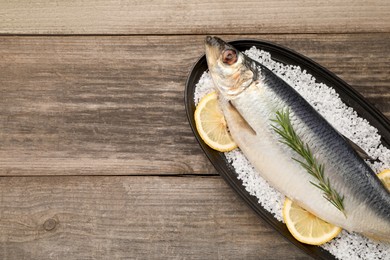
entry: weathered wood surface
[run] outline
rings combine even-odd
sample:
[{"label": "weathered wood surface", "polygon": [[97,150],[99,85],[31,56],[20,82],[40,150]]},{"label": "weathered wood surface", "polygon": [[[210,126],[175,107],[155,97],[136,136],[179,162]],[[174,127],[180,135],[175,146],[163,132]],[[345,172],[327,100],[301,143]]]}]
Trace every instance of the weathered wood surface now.
[{"label": "weathered wood surface", "polygon": [[202,53],[205,34],[223,35],[225,39],[251,38],[274,41],[291,48],[311,58],[335,73],[355,88],[390,118],[390,2],[385,0],[375,1],[301,0],[271,1],[241,1],[239,6],[227,1],[136,1],[103,0],[71,1],[18,1],[0,1],[0,259],[295,259],[307,259],[306,255],[287,242],[254,214],[218,176],[196,142],[187,121],[184,108],[184,84],[191,66]]},{"label": "weathered wood surface", "polygon": [[165,0],[140,1],[104,0],[74,1],[46,0],[31,1],[24,0],[20,1],[0,1],[0,33],[5,34],[169,34],[221,34],[297,33],[390,32],[390,2],[386,0],[367,1],[363,0],[329,0],[325,1],[311,0],[306,1],[296,0],[272,1],[268,0],[258,1],[245,1],[233,2],[224,0],[212,1],[203,0],[191,1]]},{"label": "weathered wood surface", "polygon": [[307,259],[305,255],[262,222],[220,178],[216,177],[137,177],[133,176],[109,177],[78,177],[28,177],[2,178],[0,184],[0,259],[182,259]]},{"label": "weathered wood surface", "polygon": [[[184,106],[184,84],[191,66],[202,53],[204,36],[162,36],[94,37],[0,37],[0,176],[32,175],[115,175],[212,174],[216,173],[196,142],[186,118]],[[390,117],[390,73],[390,52],[390,34],[306,35],[262,35],[255,38],[271,40],[289,47],[308,56],[334,72],[360,92],[386,115]],[[226,39],[233,39],[238,37],[227,35]],[[244,39],[250,36],[239,36]]]}]

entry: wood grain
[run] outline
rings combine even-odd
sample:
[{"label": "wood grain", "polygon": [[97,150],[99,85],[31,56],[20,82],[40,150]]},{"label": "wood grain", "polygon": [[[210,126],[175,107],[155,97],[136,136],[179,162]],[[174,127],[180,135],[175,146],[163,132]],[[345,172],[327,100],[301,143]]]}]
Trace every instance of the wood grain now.
[{"label": "wood grain", "polygon": [[250,34],[273,33],[330,33],[371,32],[390,32],[390,2],[386,0],[376,0],[372,1],[360,0],[330,0],[324,1],[310,0],[306,1],[294,0],[272,1],[268,0],[258,1],[243,0],[238,3],[224,0],[213,1],[203,0],[196,1],[160,0],[143,1],[101,0],[78,1],[42,0],[34,1],[23,0],[19,1],[0,1],[0,34],[134,34]]},{"label": "wood grain", "polygon": [[[36,175],[117,175],[216,174],[215,170],[207,160],[196,141],[187,121],[184,106],[184,84],[191,66],[202,53],[204,36],[200,36],[80,37],[0,37],[0,176]],[[306,34],[302,35],[262,35],[255,38],[269,40],[282,44],[306,55],[334,72],[360,92],[386,115],[390,117],[390,74],[390,53],[390,34],[368,34],[326,35]],[[228,39],[250,37],[243,35],[224,37]]]},{"label": "wood grain", "polygon": [[309,259],[305,255],[275,232],[258,218],[219,177],[130,177],[70,177],[4,177],[0,179],[0,192],[1,196],[0,211],[0,259],[187,259]]},{"label": "wood grain", "polygon": [[350,84],[390,118],[390,2],[386,0],[369,1],[361,0],[326,0],[241,1],[239,5],[225,0],[192,2],[172,0],[146,1],[99,0],[77,1],[22,0],[0,2],[0,259],[290,259],[307,259],[307,256],[286,241],[253,213],[216,173],[196,142],[187,121],[184,108],[184,84],[191,66],[202,53],[204,34],[223,35],[224,39],[253,38],[273,41],[291,48],[315,60],[335,73]]}]

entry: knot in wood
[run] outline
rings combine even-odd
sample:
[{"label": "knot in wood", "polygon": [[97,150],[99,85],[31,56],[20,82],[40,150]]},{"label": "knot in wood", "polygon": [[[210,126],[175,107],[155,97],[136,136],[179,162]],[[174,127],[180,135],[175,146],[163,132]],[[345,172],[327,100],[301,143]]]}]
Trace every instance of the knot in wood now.
[{"label": "knot in wood", "polygon": [[43,226],[46,231],[50,231],[54,229],[56,227],[57,223],[55,219],[51,218],[47,219],[44,223]]}]

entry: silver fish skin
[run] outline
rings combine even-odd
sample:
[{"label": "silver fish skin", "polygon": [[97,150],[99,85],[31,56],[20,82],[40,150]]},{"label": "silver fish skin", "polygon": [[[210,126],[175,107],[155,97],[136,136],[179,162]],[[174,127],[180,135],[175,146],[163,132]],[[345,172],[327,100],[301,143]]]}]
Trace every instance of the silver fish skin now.
[{"label": "silver fish skin", "polygon": [[[219,101],[232,137],[245,155],[261,176],[269,182],[272,186],[307,210],[326,221],[349,231],[360,233],[372,238],[390,242],[390,193],[372,170],[359,156],[347,142],[305,99],[283,80],[264,66],[246,56],[219,38],[208,36],[205,41],[206,55],[209,71],[219,95]],[[291,124],[303,142],[308,144],[318,162],[324,165],[325,178],[329,179],[332,188],[343,197],[344,213],[339,210],[326,199],[322,191],[311,183],[319,182],[292,158],[302,159],[291,148],[280,142],[281,138],[271,126],[276,124],[271,120],[276,119],[276,112],[288,109],[290,113]]]}]

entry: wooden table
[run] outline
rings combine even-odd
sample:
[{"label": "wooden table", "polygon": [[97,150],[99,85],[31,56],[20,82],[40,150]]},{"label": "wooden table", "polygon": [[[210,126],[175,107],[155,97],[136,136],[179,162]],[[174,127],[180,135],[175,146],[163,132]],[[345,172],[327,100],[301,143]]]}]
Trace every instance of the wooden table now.
[{"label": "wooden table", "polygon": [[390,1],[289,0],[283,1],[243,1],[238,5],[228,1],[198,1],[191,3],[176,0],[152,1],[89,0],[85,1],[2,1],[0,6],[0,259],[286,259],[307,259],[306,255],[292,245],[255,215],[220,177],[200,149],[188,124],[184,107],[184,84],[191,66],[202,53],[205,34],[219,35],[227,40],[249,38],[273,41],[298,51],[331,70],[351,85],[390,118]]}]

